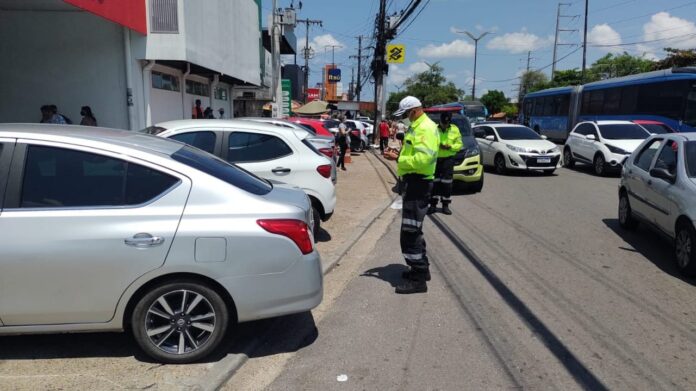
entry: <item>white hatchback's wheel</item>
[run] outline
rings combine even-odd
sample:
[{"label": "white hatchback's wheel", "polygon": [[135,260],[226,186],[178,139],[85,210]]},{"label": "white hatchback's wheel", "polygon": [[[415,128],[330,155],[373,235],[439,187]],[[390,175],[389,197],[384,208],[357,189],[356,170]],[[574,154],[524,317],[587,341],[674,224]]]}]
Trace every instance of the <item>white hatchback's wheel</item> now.
[{"label": "white hatchback's wheel", "polygon": [[680,223],[677,229],[675,239],[675,253],[678,269],[684,274],[688,276],[696,276],[696,231],[691,223]]},{"label": "white hatchback's wheel", "polygon": [[159,361],[169,363],[188,363],[202,359],[217,348],[227,328],[229,312],[225,303],[218,293],[204,285],[192,282],[176,281],[159,285],[143,296],[134,308],[131,325],[136,341],[148,355]]},{"label": "white hatchback's wheel", "polygon": [[597,154],[594,160],[593,165],[595,174],[599,176],[603,176],[605,174],[606,170],[606,162],[603,155],[601,154]]},{"label": "white hatchback's wheel", "polygon": [[572,153],[569,147],[566,147],[563,154],[563,165],[568,168],[572,168],[575,166],[575,162],[572,156]]}]

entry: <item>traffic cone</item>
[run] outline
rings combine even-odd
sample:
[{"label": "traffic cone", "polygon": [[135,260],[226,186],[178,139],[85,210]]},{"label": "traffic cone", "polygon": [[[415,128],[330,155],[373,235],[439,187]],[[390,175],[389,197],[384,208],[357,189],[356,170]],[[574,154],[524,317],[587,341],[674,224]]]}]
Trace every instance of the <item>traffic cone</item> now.
[{"label": "traffic cone", "polygon": [[351,152],[350,148],[347,148],[346,154],[344,158],[344,162],[347,164],[352,163],[352,160],[350,152]]}]

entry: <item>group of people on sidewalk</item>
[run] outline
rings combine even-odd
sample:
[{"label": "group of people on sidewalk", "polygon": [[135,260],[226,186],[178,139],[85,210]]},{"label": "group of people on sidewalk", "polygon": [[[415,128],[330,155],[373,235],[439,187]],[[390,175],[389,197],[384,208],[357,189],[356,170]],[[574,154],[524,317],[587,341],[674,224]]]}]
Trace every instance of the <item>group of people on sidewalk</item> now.
[{"label": "group of people on sidewalk", "polygon": [[[66,125],[73,124],[72,120],[59,112],[57,106],[53,104],[41,106],[40,110],[41,112],[41,118],[40,123],[59,124]],[[90,107],[91,106],[82,106],[80,114],[82,118],[80,125],[87,126],[98,126],[97,121]]]},{"label": "group of people on sidewalk", "polygon": [[442,202],[442,213],[452,214],[450,208],[455,157],[463,146],[461,134],[457,126],[452,123],[452,113],[446,112],[441,113],[438,125],[425,114],[420,100],[412,96],[406,96],[399,104],[399,109],[393,114],[407,116],[411,124],[405,134],[401,151],[387,150],[384,154],[385,158],[397,161],[397,173],[402,183],[402,193],[403,201],[400,240],[402,255],[410,269],[403,273],[404,282],[396,287],[396,293],[406,294],[427,292],[427,283],[430,279],[429,262],[426,253],[426,245],[422,229],[425,216],[436,212],[438,203]]}]

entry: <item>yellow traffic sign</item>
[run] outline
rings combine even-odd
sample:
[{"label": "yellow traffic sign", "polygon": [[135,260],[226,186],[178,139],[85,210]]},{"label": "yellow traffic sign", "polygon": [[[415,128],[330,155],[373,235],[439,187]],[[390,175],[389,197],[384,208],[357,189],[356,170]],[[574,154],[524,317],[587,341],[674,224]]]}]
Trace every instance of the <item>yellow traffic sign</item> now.
[{"label": "yellow traffic sign", "polygon": [[405,57],[405,46],[402,44],[388,44],[387,47],[387,63],[404,63]]}]

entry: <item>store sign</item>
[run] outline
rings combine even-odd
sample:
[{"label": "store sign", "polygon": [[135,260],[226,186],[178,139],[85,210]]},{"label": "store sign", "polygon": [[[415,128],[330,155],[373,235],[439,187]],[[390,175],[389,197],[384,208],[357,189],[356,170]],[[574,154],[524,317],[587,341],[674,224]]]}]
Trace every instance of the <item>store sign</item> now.
[{"label": "store sign", "polygon": [[291,81],[288,79],[282,79],[282,99],[281,108],[282,112],[281,113],[283,117],[289,117],[291,113],[291,106],[292,102],[291,93]]},{"label": "store sign", "polygon": [[405,46],[401,44],[391,44],[387,46],[387,63],[404,63],[405,59]]},{"label": "store sign", "polygon": [[63,0],[64,2],[72,5],[121,25],[127,27],[144,35],[147,35],[146,5],[146,0]]},{"label": "store sign", "polygon": [[315,101],[320,99],[320,89],[318,88],[308,88],[307,91],[307,102]]},{"label": "store sign", "polygon": [[332,83],[336,83],[341,81],[341,70],[337,68],[333,68],[328,70],[328,82]]}]

